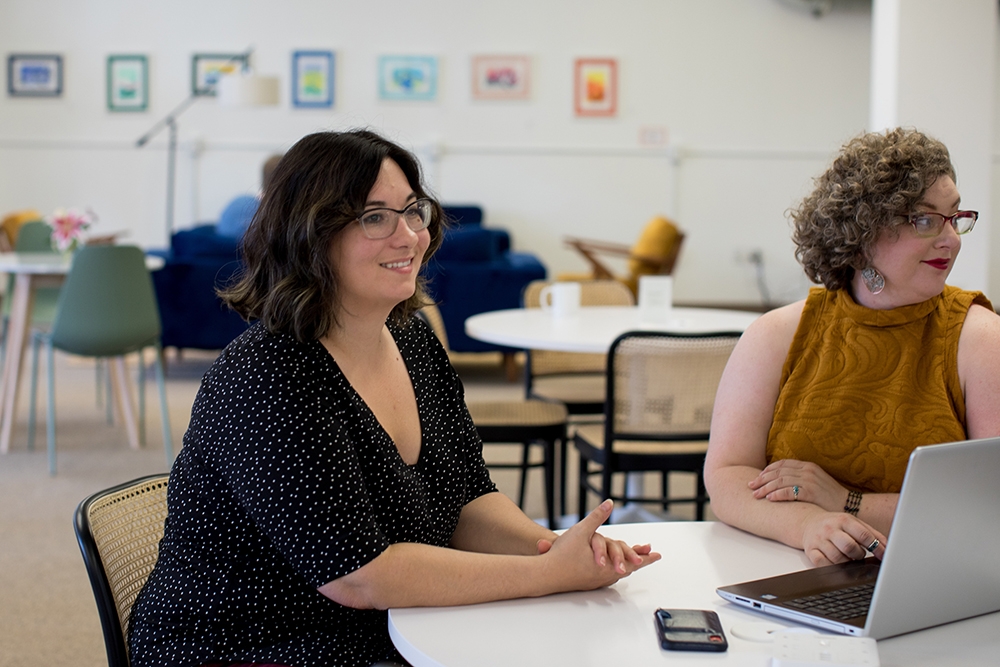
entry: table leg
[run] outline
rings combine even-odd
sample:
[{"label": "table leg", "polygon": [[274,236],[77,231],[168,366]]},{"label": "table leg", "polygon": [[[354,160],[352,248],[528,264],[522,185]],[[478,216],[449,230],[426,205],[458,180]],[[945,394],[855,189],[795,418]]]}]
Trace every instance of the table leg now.
[{"label": "table leg", "polygon": [[26,273],[18,273],[15,279],[8,330],[7,357],[0,380],[0,438],[0,453],[8,453],[13,425],[16,412],[16,400],[24,354],[26,350],[30,322],[29,315],[31,311],[34,294],[33,275]]}]

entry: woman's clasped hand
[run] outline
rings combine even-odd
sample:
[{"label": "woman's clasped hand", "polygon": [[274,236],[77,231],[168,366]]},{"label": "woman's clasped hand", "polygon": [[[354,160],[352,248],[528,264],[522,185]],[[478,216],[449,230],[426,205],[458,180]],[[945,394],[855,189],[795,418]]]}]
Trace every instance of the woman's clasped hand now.
[{"label": "woman's clasped hand", "polygon": [[809,502],[831,512],[841,511],[846,503],[848,491],[820,467],[816,463],[791,459],[781,459],[766,466],[748,485],[756,499],[765,498],[773,502],[790,501]]},{"label": "woman's clasped hand", "polygon": [[[595,531],[610,517],[614,502],[609,499],[605,501],[582,520],[554,539],[540,539],[537,544],[539,555],[549,554],[556,565],[555,576],[566,576],[570,591],[574,585],[579,589],[596,588],[610,585],[643,567],[659,560],[660,554],[652,551],[651,544],[630,546],[624,542],[607,538]],[[583,584],[588,581],[594,585]]]}]

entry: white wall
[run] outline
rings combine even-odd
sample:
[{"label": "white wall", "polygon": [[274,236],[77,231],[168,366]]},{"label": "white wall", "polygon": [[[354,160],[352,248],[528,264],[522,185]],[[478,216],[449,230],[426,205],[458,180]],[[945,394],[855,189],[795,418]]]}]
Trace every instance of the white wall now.
[{"label": "white wall", "polygon": [[[141,0],[7,0],[0,5],[0,44],[4,53],[55,52],[65,56],[65,94],[59,99],[0,98],[0,212],[26,207],[91,206],[101,217],[100,230],[129,229],[131,241],[147,247],[165,246],[166,134],[139,151],[133,142],[189,94],[192,53],[239,52],[253,45],[256,70],[282,76],[282,106],[272,109],[229,109],[201,99],[179,119],[181,150],[178,166],[177,228],[216,218],[231,196],[256,189],[262,160],[311,131],[369,125],[419,152],[434,190],[446,202],[478,202],[485,207],[488,225],[508,228],[516,248],[537,253],[552,273],[583,269],[583,263],[560,243],[565,234],[632,242],[651,215],[673,214],[688,235],[676,276],[678,300],[755,302],[760,297],[747,253],[762,249],[772,298],[791,301],[808,286],[793,258],[784,211],[801,197],[844,140],[864,130],[868,118],[871,3],[865,0],[837,0],[833,12],[819,20],[776,0],[512,0],[474,3],[463,0],[324,2],[316,0],[176,0],[170,3]],[[376,61],[385,54],[427,54],[441,57],[441,90],[437,102],[391,103],[377,100]],[[534,88],[528,102],[483,102],[470,99],[470,56],[496,53],[530,54]],[[614,119],[575,118],[572,101],[572,59],[585,56],[618,57],[621,77],[619,115]],[[294,109],[289,101],[291,52],[309,48],[334,50],[337,58],[336,105],[331,111]],[[145,113],[110,113],[105,108],[105,57],[117,53],[144,53],[150,58],[151,106]],[[643,147],[638,138],[643,127],[666,128],[671,146]]]}]

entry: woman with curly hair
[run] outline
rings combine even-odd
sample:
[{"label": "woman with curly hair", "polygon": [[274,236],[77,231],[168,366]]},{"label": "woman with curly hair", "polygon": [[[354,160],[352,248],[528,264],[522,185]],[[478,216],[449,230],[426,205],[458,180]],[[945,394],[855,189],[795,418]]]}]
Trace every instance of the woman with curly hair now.
[{"label": "woman with curly hair", "polygon": [[815,565],[882,555],[910,453],[917,446],[1000,435],[1000,319],[984,295],[945,285],[961,247],[961,235],[972,231],[979,213],[962,209],[949,154],[944,144],[912,129],[863,134],[846,144],[829,169],[815,181],[815,189],[791,214],[796,255],[810,278],[824,287],[813,287],[805,300],[766,313],[745,332],[728,363],[716,399],[705,477],[715,515],[732,525],[804,550]]},{"label": "woman with curly hair", "polygon": [[397,657],[388,634],[386,609],[392,607],[457,605],[608,586],[660,557],[647,545],[631,547],[595,532],[612,511],[609,501],[559,536],[532,521],[494,487],[482,458],[482,445],[465,405],[462,386],[432,330],[412,315],[426,301],[418,274],[442,239],[442,207],[424,191],[417,160],[406,150],[369,131],[322,132],[304,137],[280,160],[244,239],[245,273],[222,297],[254,324],[224,350],[202,381],[182,450],[171,470],[165,531],[155,568],[133,607],[129,628],[130,659],[133,667],[254,664],[363,667]]}]

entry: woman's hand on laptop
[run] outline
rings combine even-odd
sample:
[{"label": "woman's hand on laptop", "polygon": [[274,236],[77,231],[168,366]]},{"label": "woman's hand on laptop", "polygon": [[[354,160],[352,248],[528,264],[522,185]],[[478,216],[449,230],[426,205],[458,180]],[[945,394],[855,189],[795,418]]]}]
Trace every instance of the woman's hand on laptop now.
[{"label": "woman's hand on laptop", "polygon": [[819,566],[863,559],[870,553],[880,559],[884,556],[887,537],[862,521],[851,515],[843,512],[818,512],[807,517],[803,524],[802,542],[804,551],[814,565]]}]

